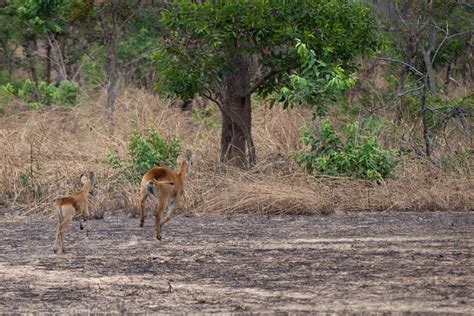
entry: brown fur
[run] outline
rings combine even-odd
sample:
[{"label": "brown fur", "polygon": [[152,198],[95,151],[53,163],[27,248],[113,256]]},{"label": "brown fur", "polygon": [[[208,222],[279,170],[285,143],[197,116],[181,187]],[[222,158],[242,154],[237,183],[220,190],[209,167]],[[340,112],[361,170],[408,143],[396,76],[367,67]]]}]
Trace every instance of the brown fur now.
[{"label": "brown fur", "polygon": [[[61,245],[61,250],[64,254],[65,251],[63,238],[65,229],[76,215],[82,215],[84,222],[89,219],[88,196],[93,190],[94,186],[94,175],[92,172],[87,176],[83,174],[81,176],[81,181],[83,185],[82,189],[67,196],[58,197],[54,201],[55,210],[57,221],[57,226],[55,243],[53,249],[56,254],[57,251],[57,247]],[[80,230],[84,228],[82,223],[80,221]]]},{"label": "brown fur", "polygon": [[[161,240],[161,226],[169,222],[173,211],[175,202],[181,199],[184,194],[184,190],[185,178],[190,166],[192,163],[192,155],[190,151],[187,151],[185,157],[181,162],[178,172],[166,167],[154,167],[144,174],[141,182],[140,191],[140,226],[143,228],[145,216],[145,200],[151,195],[155,197],[158,201],[155,213],[155,222],[156,236],[158,240]],[[166,217],[161,221],[162,214],[165,209],[167,209]]]}]

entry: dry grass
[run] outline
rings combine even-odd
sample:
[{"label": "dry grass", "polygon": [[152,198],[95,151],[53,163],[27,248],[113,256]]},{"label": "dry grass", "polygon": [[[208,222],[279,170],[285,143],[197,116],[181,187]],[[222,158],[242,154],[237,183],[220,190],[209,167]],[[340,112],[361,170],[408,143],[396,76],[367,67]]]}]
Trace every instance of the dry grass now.
[{"label": "dry grass", "polygon": [[[286,111],[278,108],[270,109],[258,105],[254,112],[253,128],[259,162],[253,169],[244,171],[218,162],[220,138],[219,125],[207,132],[200,122],[192,118],[190,113],[171,108],[157,97],[138,90],[128,89],[120,96],[116,117],[116,127],[112,132],[105,123],[104,94],[89,99],[88,103],[75,108],[56,108],[7,114],[0,118],[0,207],[24,207],[31,213],[52,213],[51,200],[56,196],[78,189],[78,181],[81,171],[95,171],[99,184],[99,193],[96,197],[92,209],[99,213],[120,210],[134,212],[138,201],[137,187],[130,183],[116,184],[117,172],[104,163],[107,150],[111,150],[120,157],[127,157],[127,142],[133,129],[141,130],[150,125],[154,126],[166,137],[177,135],[182,139],[183,147],[193,150],[195,159],[195,175],[189,179],[183,209],[195,213],[209,212],[232,213],[247,212],[270,213],[325,213],[338,211],[377,210],[459,210],[470,211],[474,209],[474,191],[470,174],[471,166],[461,175],[435,167],[419,159],[407,158],[399,167],[399,178],[377,184],[343,178],[325,178],[316,180],[302,172],[287,153],[298,148],[299,127],[310,118],[310,114],[302,110]],[[220,117],[215,113],[217,122]]]}]

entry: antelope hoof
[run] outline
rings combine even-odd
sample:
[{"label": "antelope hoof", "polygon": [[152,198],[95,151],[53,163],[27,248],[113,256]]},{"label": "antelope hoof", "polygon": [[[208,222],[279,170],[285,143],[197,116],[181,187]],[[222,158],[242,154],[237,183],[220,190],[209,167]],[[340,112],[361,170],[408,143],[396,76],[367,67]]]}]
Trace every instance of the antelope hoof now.
[{"label": "antelope hoof", "polygon": [[84,228],[82,224],[80,224],[80,230],[83,230]]},{"label": "antelope hoof", "polygon": [[157,235],[157,240],[161,240],[161,235]]},{"label": "antelope hoof", "polygon": [[140,227],[143,227],[144,226],[144,222],[142,220],[140,223]]},{"label": "antelope hoof", "polygon": [[53,253],[57,254],[55,253],[57,253],[57,249],[55,248],[53,248]]}]

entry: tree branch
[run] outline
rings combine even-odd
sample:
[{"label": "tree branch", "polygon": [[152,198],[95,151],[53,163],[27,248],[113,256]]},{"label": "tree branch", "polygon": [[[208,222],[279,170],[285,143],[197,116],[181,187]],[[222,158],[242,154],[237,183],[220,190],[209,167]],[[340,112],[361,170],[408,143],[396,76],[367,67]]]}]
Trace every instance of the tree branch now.
[{"label": "tree branch", "polygon": [[452,35],[448,35],[448,33],[445,33],[446,35],[443,39],[439,46],[438,47],[431,61],[431,64],[432,66],[441,48],[447,40],[453,37],[460,36],[469,33],[474,32],[471,30],[467,30],[469,31],[466,31],[458,33]]},{"label": "tree branch", "polygon": [[278,72],[277,71],[273,69],[268,73],[257,80],[255,84],[249,89],[248,94],[252,94],[262,85],[269,79],[274,75]]},{"label": "tree branch", "polygon": [[410,64],[407,63],[403,61],[390,58],[386,57],[376,57],[376,59],[383,60],[391,62],[395,62],[400,63],[406,66],[420,76],[425,76],[425,74],[420,71]]},{"label": "tree branch", "polygon": [[402,93],[398,94],[396,98],[398,98],[408,94],[414,92],[418,91],[424,88],[424,85],[420,85],[422,86],[416,88],[410,89]]},{"label": "tree branch", "polygon": [[209,100],[215,103],[224,114],[224,111],[222,105],[216,98],[212,97],[212,92],[208,89],[206,87],[206,92],[205,92],[201,95],[203,96]]}]

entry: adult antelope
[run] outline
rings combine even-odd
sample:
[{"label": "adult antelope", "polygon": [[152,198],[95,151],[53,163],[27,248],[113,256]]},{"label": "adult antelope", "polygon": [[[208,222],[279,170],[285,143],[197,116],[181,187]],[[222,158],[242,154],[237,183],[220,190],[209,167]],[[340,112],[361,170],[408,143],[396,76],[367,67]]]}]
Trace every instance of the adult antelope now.
[{"label": "adult antelope", "polygon": [[[187,150],[184,157],[181,162],[177,172],[167,167],[155,167],[146,172],[141,180],[140,193],[140,227],[143,227],[145,218],[145,200],[151,195],[158,201],[155,213],[155,222],[156,236],[158,240],[161,240],[161,231],[162,225],[166,224],[170,220],[175,204],[175,202],[183,197],[184,191],[185,179],[192,164],[192,155],[191,151]],[[165,209],[167,210],[165,218],[161,220],[162,214]]]}]

